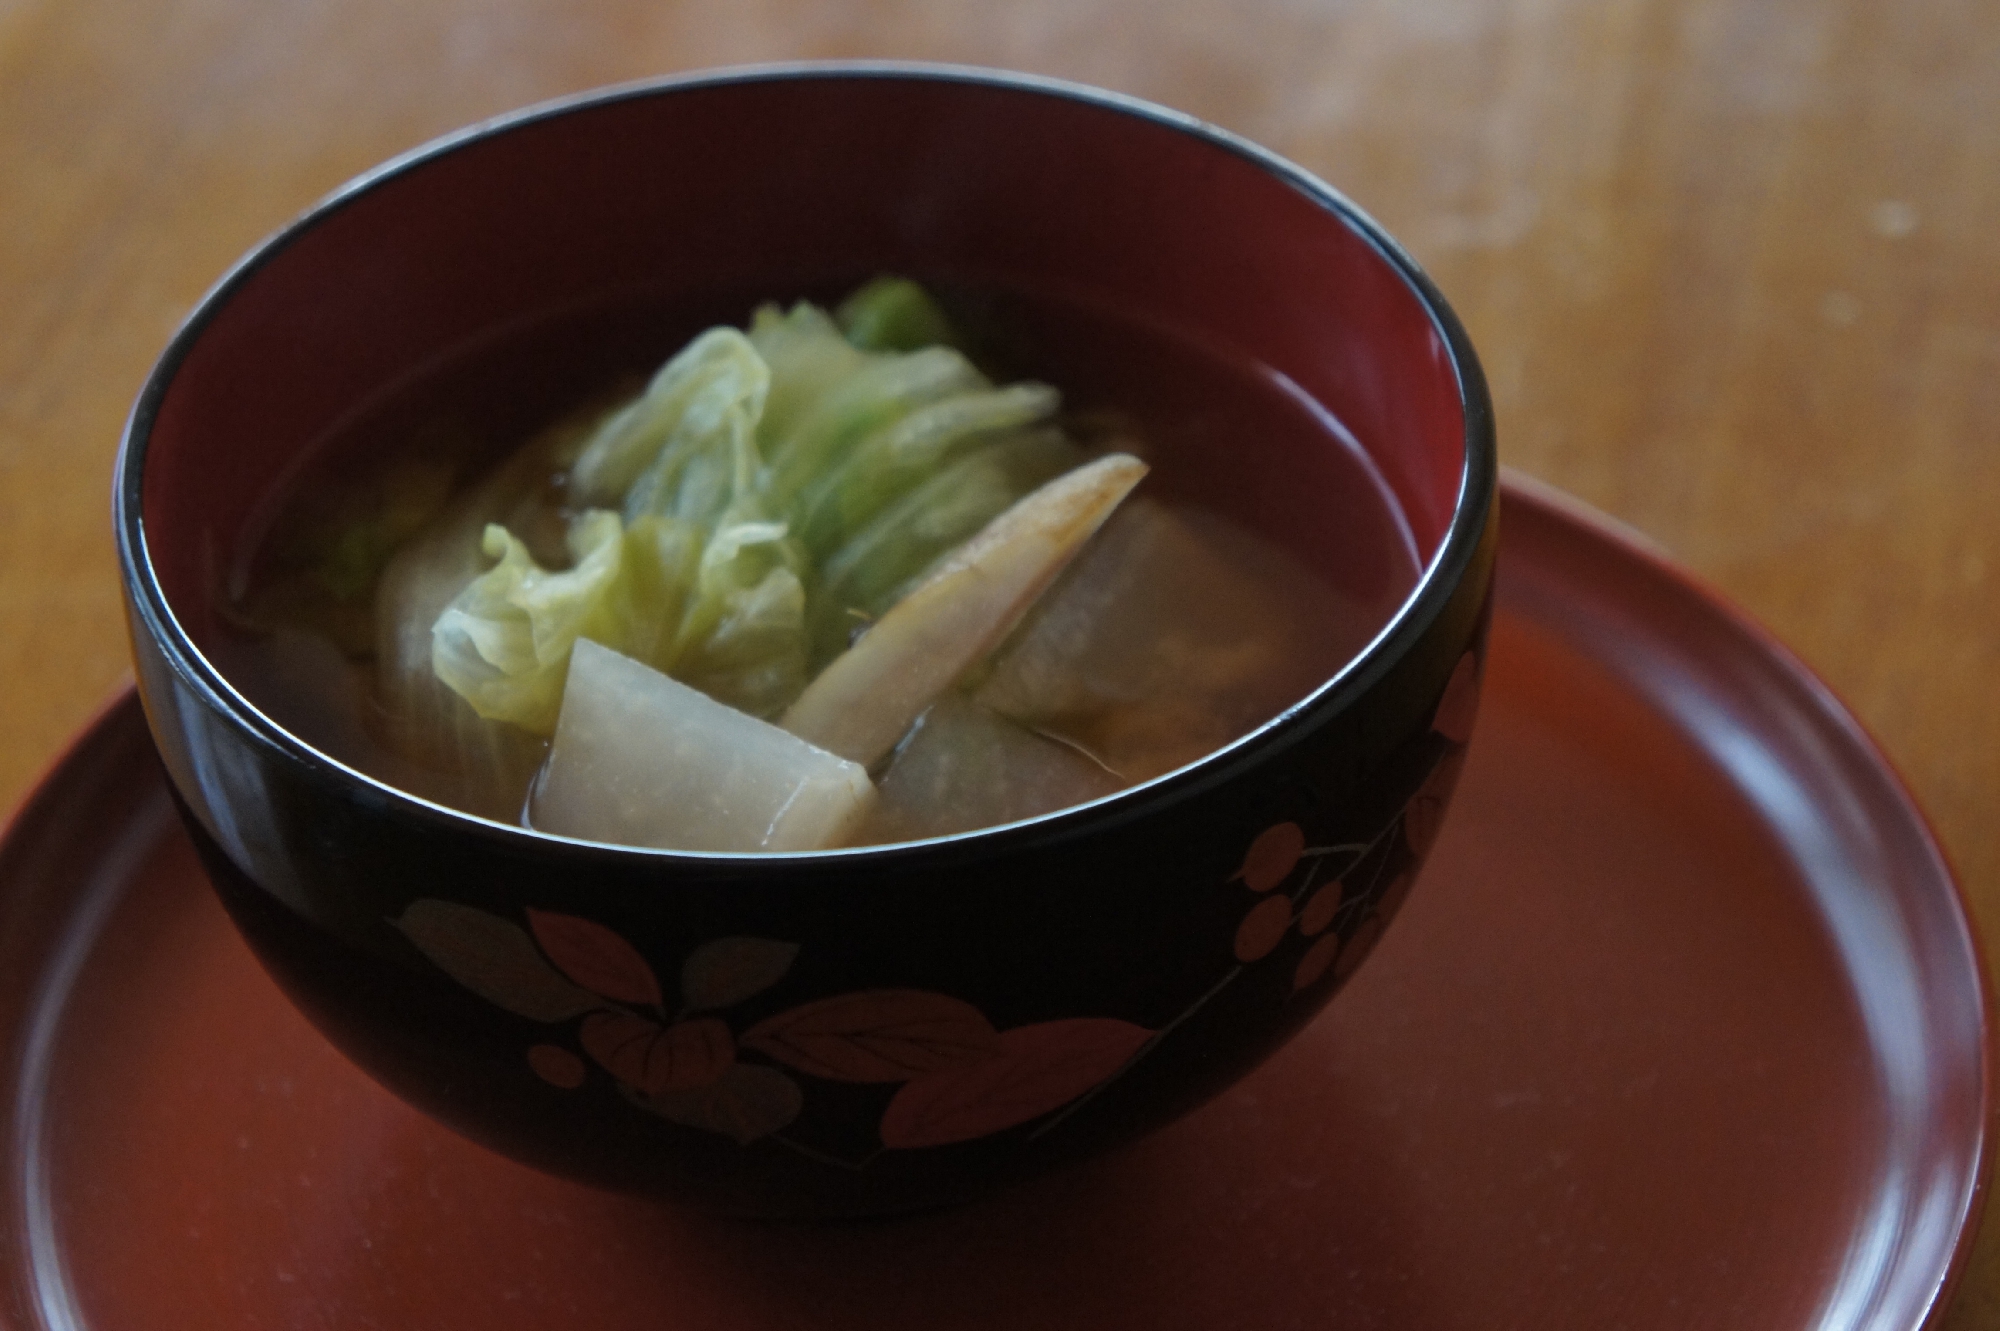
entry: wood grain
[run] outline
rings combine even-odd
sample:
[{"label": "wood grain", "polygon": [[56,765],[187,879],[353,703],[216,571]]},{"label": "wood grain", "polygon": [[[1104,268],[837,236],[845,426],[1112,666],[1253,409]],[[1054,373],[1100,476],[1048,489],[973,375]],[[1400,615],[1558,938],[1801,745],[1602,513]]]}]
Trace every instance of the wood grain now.
[{"label": "wood grain", "polygon": [[[1985,0],[1068,0],[640,4],[635,0],[350,0],[0,0],[0,706],[0,808],[15,802],[127,669],[108,523],[108,475],[127,404],[174,324],[237,254],[354,172],[440,132],[523,103],[619,80],[709,65],[802,57],[885,56],[1008,66],[1084,80],[1170,103],[1262,141],[1334,181],[1404,238],[1458,306],[1485,358],[1498,402],[1504,458],[1639,527],[1760,619],[1825,677],[1878,737],[1935,821],[1985,931],[2000,929],[2000,521],[2000,8]],[[1948,1327],[2000,1320],[2000,1225],[1991,1226]]]}]

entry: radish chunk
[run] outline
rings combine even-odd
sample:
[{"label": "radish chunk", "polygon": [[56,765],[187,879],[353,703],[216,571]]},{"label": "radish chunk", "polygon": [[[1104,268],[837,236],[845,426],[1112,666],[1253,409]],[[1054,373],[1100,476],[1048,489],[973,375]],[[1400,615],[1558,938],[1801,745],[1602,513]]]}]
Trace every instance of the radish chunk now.
[{"label": "radish chunk", "polygon": [[1219,516],[1136,498],[1123,506],[1005,644],[975,694],[980,703],[1036,731],[1061,738],[1088,753],[1127,782],[1140,782],[1190,763],[1270,720],[1335,673],[1353,651],[1339,627],[1347,617],[1308,613],[1305,608],[1339,605],[1338,595],[1298,561]]},{"label": "radish chunk", "polygon": [[937,700],[898,749],[880,783],[881,801],[856,840],[860,844],[885,843],[940,836],[1018,821],[1111,795],[1125,784],[1078,749],[1028,730],[952,690]]},{"label": "radish chunk", "polygon": [[849,649],[834,659],[793,703],[781,722],[792,734],[866,767],[885,757],[931,703],[967,669],[996,646],[1148,470],[1130,454],[1113,454],[1051,480],[999,515],[896,604]]},{"label": "radish chunk", "polygon": [[864,769],[761,720],[723,704],[651,668],[588,639],[579,639],[573,650],[550,755],[528,813],[536,830],[588,840],[669,849],[729,852],[804,851],[844,845],[872,809],[877,797]]}]

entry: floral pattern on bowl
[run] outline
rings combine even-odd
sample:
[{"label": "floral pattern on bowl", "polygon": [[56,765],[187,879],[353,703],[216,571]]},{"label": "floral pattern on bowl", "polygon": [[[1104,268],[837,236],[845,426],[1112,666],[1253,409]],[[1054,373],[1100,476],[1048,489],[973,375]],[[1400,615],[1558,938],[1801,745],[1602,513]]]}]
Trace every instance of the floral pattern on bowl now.
[{"label": "floral pattern on bowl", "polygon": [[[579,1089],[597,1067],[630,1103],[678,1125],[724,1135],[745,1146],[765,1140],[831,1164],[860,1169],[883,1150],[911,1150],[975,1140],[1034,1122],[1036,1138],[1054,1129],[1253,966],[1268,963],[1292,930],[1310,941],[1292,965],[1295,994],[1331,975],[1343,982],[1372,949],[1435,838],[1470,735],[1478,691],[1478,658],[1468,651],[1453,671],[1431,723],[1444,748],[1413,797],[1370,841],[1313,846],[1297,821],[1274,822],[1251,839],[1238,870],[1219,886],[1253,896],[1230,944],[1235,963],[1172,1020],[1155,1030],[1113,1017],[1078,1016],[999,1029],[973,1004],[947,994],[915,989],[872,989],[813,998],[746,1025],[732,1024],[727,1011],[781,983],[801,951],[795,942],[733,935],[702,943],[683,956],[672,995],[639,949],[611,929],[579,916],[529,908],[523,925],[478,908],[435,898],[417,898],[392,923],[426,957],[464,987],[515,1015],[565,1029],[570,1038],[537,1041],[524,1052],[528,1069],[555,1088]],[[807,1107],[803,1080],[896,1086],[879,1116],[879,1143],[840,1159],[785,1134]]]}]

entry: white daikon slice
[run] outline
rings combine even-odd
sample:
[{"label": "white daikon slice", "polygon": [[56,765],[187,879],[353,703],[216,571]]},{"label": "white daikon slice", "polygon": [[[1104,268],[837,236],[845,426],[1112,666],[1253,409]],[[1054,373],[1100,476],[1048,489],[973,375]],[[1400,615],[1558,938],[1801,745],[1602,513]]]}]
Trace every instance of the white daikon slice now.
[{"label": "white daikon slice", "polygon": [[1276,716],[1338,670],[1351,651],[1343,617],[1324,613],[1338,598],[1315,574],[1274,545],[1213,514],[1139,499],[1125,505],[1025,620],[974,695],[985,705],[1036,730],[1074,742],[1127,781],[1140,782],[1194,761]]},{"label": "white daikon slice", "polygon": [[937,699],[898,750],[880,782],[880,804],[856,841],[879,843],[935,837],[1026,819],[1115,793],[1125,784],[1086,755],[1068,745],[1036,733],[989,710],[954,690]]},{"label": "white daikon slice", "polygon": [[531,804],[529,822],[537,830],[595,841],[670,849],[733,852],[803,851],[838,846],[853,836],[877,797],[864,769],[586,638],[573,651],[551,752]]}]

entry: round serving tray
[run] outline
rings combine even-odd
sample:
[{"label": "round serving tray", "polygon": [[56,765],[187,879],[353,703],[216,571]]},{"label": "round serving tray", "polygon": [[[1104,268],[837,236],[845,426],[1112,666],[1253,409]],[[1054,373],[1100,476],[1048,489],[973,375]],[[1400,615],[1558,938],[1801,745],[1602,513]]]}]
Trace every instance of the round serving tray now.
[{"label": "round serving tray", "polygon": [[1963,1260],[1988,1165],[1990,1053],[1983,970],[1961,900],[1919,813],[1847,712],[1781,648],[1667,562],[1568,501],[1513,480],[1505,496],[1501,576],[1485,699],[1459,795],[1424,880],[1368,965],[1322,1017],[1239,1088],[1131,1150],[952,1212],[841,1228],[734,1223],[586,1190],[513,1165],[432,1125],[356,1072],[295,1014],[232,932],[174,821],[136,700],[123,696],[75,743],[0,840],[0,1021],[10,1162],[0,1194],[5,1327],[83,1328],[626,1327],[1664,1328],[1915,1328],[1933,1323]]}]

